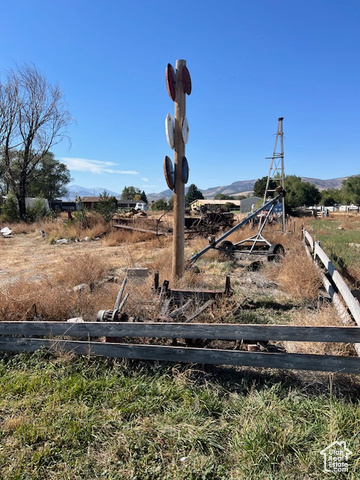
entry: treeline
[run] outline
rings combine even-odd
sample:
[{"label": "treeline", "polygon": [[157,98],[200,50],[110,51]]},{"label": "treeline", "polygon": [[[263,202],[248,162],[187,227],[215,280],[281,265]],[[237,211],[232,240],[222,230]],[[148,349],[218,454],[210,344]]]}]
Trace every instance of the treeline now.
[{"label": "treeline", "polygon": [[[330,206],[346,204],[360,205],[360,175],[350,177],[344,181],[340,189],[327,189],[320,191],[314,184],[304,181],[299,177],[294,175],[285,176],[285,202],[287,210],[290,211],[302,206],[313,206],[317,205]],[[187,190],[185,198],[185,206],[187,207],[195,200],[204,198],[202,193],[195,184],[191,184]],[[268,177],[265,176],[255,181],[253,195],[264,198]],[[173,196],[167,202],[166,199],[160,199],[152,203],[152,209],[157,210],[173,210]],[[214,200],[228,200],[228,201],[245,199],[247,197],[243,195],[238,195],[232,196],[219,193],[214,198]],[[274,190],[279,186],[279,182],[275,180],[270,180],[268,190]],[[272,198],[275,192],[268,192],[268,198]]]},{"label": "treeline", "polygon": [[[294,175],[290,175],[285,177],[284,185],[286,194],[285,197],[285,203],[288,209],[291,210],[301,206],[312,206],[316,205],[331,206],[342,204],[349,204],[360,205],[360,175],[350,177],[344,181],[340,189],[326,189],[321,191],[313,184],[301,180],[301,178]],[[264,197],[268,177],[263,177],[255,182],[254,187],[254,196]],[[280,183],[270,179],[268,190],[274,190]],[[273,193],[270,191],[268,197],[273,197]]]}]

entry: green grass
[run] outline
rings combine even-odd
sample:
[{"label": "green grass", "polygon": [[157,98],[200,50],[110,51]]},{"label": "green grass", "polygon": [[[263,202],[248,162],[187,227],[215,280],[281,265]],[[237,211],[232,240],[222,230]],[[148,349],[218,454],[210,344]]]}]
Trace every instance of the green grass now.
[{"label": "green grass", "polygon": [[[310,223],[312,231],[311,234],[316,241],[320,241],[322,247],[340,272],[345,272],[350,268],[360,269],[360,251],[351,244],[360,244],[360,218],[354,217],[348,219],[342,220],[331,218],[320,220],[314,220]],[[345,228],[341,226],[345,223]]]},{"label": "green grass", "polygon": [[322,457],[318,452],[335,440],[345,440],[354,454],[350,460],[350,472],[342,477],[327,474],[326,478],[359,479],[360,423],[359,386],[354,379],[336,377],[330,390],[327,376],[312,377],[307,381],[291,373],[284,374],[274,371],[245,369],[239,370],[206,367],[206,371],[185,366],[79,357],[75,358],[55,357],[40,351],[31,355],[1,355],[0,360],[0,479],[133,479],[145,480],[168,479],[324,479]]}]

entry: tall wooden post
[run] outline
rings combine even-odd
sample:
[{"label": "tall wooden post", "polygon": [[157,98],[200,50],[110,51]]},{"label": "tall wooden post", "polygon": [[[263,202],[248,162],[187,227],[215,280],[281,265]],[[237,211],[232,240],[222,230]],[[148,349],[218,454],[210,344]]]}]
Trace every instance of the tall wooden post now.
[{"label": "tall wooden post", "polygon": [[173,257],[172,270],[174,279],[183,277],[185,265],[184,258],[184,229],[185,207],[185,187],[182,178],[182,160],[185,155],[185,145],[182,134],[182,123],[186,113],[186,103],[182,75],[182,68],[187,65],[185,60],[176,60],[176,80],[175,103],[175,149],[174,157],[175,171],[174,204],[173,250]]}]

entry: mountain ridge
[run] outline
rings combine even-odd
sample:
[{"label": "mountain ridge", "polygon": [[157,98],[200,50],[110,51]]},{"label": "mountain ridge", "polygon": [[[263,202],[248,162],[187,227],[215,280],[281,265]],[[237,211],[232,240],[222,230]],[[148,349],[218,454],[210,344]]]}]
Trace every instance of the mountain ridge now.
[{"label": "mountain ridge", "polygon": [[[253,179],[251,180],[244,180],[236,181],[228,185],[213,187],[206,189],[202,189],[198,187],[204,196],[205,199],[209,199],[218,194],[223,194],[232,196],[239,195],[245,195],[252,194],[255,182],[259,179]],[[330,189],[328,188],[340,189],[344,180],[345,180],[351,176],[339,177],[326,180],[309,177],[301,177],[302,180],[315,185],[319,190]],[[158,193],[150,193],[146,195],[150,201],[164,198],[170,198],[174,193],[168,189]]]},{"label": "mountain ridge", "polygon": [[[238,195],[245,195],[252,194],[255,182],[259,179],[253,179],[249,180],[238,180],[228,185],[222,186],[211,187],[207,189],[202,189],[198,187],[206,199],[213,198],[216,194],[221,194],[233,196]],[[80,197],[89,196],[98,196],[105,191],[110,195],[117,197],[121,197],[121,193],[115,192],[102,187],[86,188],[79,185],[69,185],[66,199],[74,199],[76,195]],[[333,189],[340,189],[344,180],[348,179],[351,175],[346,177],[340,177],[329,179],[320,179],[309,177],[301,177],[301,179],[314,185],[321,190],[332,188]],[[147,197],[150,202],[160,199],[169,199],[173,194],[173,190],[168,189],[158,193],[148,193]]]}]

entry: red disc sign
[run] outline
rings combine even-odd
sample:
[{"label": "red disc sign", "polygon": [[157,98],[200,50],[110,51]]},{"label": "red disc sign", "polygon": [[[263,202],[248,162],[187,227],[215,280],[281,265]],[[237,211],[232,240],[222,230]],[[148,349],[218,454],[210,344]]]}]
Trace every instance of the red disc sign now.
[{"label": "red disc sign", "polygon": [[166,68],[166,72],[165,73],[167,90],[170,97],[174,102],[175,100],[175,78],[176,78],[174,69],[172,65],[168,64]]},{"label": "red disc sign", "polygon": [[184,93],[190,95],[192,90],[192,84],[190,74],[188,68],[184,65],[182,68],[182,78]]}]

